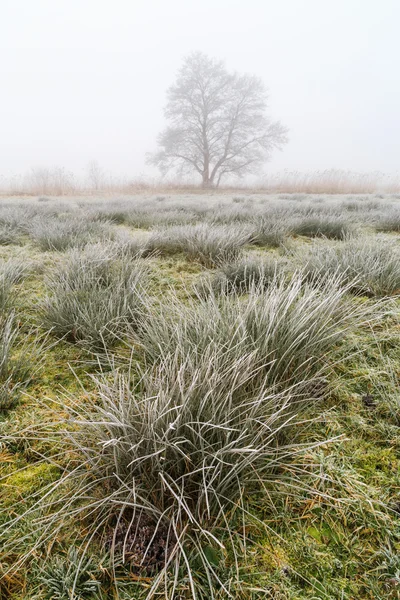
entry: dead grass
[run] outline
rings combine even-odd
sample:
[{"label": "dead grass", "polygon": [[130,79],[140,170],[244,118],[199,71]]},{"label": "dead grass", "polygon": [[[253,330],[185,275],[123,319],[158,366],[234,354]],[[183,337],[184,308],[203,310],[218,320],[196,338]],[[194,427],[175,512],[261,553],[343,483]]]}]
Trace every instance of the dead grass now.
[{"label": "dead grass", "polygon": [[[74,174],[61,167],[51,169],[45,168],[33,170],[23,175],[18,175],[8,180],[3,181],[0,191],[0,195],[11,196],[63,196],[86,195],[97,196],[123,194],[201,194],[205,192],[195,181],[164,180],[134,177],[115,178],[111,175],[104,179],[99,186],[93,188],[86,182],[78,180]],[[327,194],[400,193],[400,176],[396,174],[388,174],[380,172],[355,172],[337,169],[329,169],[322,171],[305,172],[295,171],[285,171],[271,174],[252,184],[242,184],[232,183],[218,187],[218,193],[269,193],[308,194]],[[213,190],[208,190],[207,194],[214,194]]]}]

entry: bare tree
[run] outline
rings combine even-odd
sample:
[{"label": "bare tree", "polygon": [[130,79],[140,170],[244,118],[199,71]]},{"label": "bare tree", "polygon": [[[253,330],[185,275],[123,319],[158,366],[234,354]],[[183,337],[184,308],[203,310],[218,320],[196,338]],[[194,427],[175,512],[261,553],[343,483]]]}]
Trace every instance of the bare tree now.
[{"label": "bare tree", "polygon": [[24,179],[24,186],[28,192],[38,194],[44,194],[63,195],[72,192],[76,189],[75,179],[73,173],[66,170],[62,167],[53,167],[51,168],[41,167],[31,169]]},{"label": "bare tree", "polygon": [[222,178],[227,175],[241,177],[256,170],[269,158],[271,151],[287,142],[287,129],[278,122],[272,122],[265,114],[267,97],[265,88],[261,80],[254,76],[231,73],[227,71],[223,62],[212,59],[200,52],[195,52],[186,58],[175,82],[168,90],[165,115],[170,124],[158,137],[159,151],[149,157],[149,162],[159,167],[163,174],[172,171],[183,173],[198,173],[201,177],[203,187],[218,186]]},{"label": "bare tree", "polygon": [[91,188],[95,190],[99,190],[100,188],[104,187],[105,179],[105,174],[103,168],[99,164],[97,160],[93,160],[88,163],[87,169],[87,173]]}]

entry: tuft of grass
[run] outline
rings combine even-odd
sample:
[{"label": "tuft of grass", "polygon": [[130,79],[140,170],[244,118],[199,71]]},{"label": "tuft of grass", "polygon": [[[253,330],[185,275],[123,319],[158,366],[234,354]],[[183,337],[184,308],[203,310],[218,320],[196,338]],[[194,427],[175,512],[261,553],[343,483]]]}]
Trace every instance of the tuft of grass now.
[{"label": "tuft of grass", "polygon": [[17,230],[9,225],[3,224],[0,227],[0,245],[5,246],[13,244],[19,244],[21,240],[21,236]]},{"label": "tuft of grass", "polygon": [[45,566],[41,568],[38,579],[43,597],[45,600],[71,600],[71,598],[78,600],[89,600],[95,598],[100,590],[101,582],[97,577],[98,575],[95,567],[91,559],[86,557],[81,561],[78,553],[75,548],[70,548],[66,556],[57,555],[46,562]]},{"label": "tuft of grass", "polygon": [[262,216],[256,221],[254,229],[251,236],[251,243],[258,246],[262,246],[279,247],[291,233],[291,230],[284,218],[277,218],[273,215],[269,216]]},{"label": "tuft of grass", "polygon": [[[109,548],[111,557],[110,572],[122,561],[141,575],[152,576],[146,599],[161,591],[166,598],[176,599],[188,584],[192,597],[209,598],[219,589],[228,594],[229,580],[224,579],[218,567],[226,552],[225,544],[231,545],[237,534],[230,522],[232,513],[240,511],[245,519],[247,513],[243,500],[243,491],[258,485],[266,486],[289,456],[301,453],[302,447],[282,440],[283,432],[289,438],[296,421],[292,403],[292,389],[279,394],[271,391],[261,379],[250,395],[246,385],[253,376],[253,355],[242,356],[240,362],[232,363],[230,353],[222,348],[210,348],[199,362],[191,357],[182,365],[179,356],[168,356],[134,382],[129,374],[114,373],[114,377],[95,379],[96,395],[93,402],[70,398],[59,406],[62,416],[40,437],[47,436],[66,450],[74,447],[73,459],[67,464],[63,461],[61,480],[50,484],[42,492],[42,499],[26,514],[41,524],[36,549],[77,520],[85,520],[87,534],[82,543],[81,558],[73,576],[65,569],[58,576],[58,586],[68,577],[71,593],[75,594],[84,576],[85,556],[93,540]],[[238,571],[228,577],[241,578]],[[51,580],[54,593],[57,580]]]},{"label": "tuft of grass", "polygon": [[316,244],[307,252],[299,256],[304,265],[305,274],[310,278],[330,277],[339,273],[350,287],[353,293],[371,296],[385,296],[398,294],[400,290],[400,255],[398,249],[389,241],[376,238],[364,238],[357,240],[349,240],[336,246],[332,246]]},{"label": "tuft of grass", "polygon": [[133,227],[146,229],[150,229],[156,227],[175,226],[189,224],[195,222],[194,214],[181,206],[180,208],[170,207],[167,209],[160,209],[160,202],[156,203],[147,207],[136,206],[130,210],[127,218],[126,223]]},{"label": "tuft of grass", "polygon": [[10,205],[2,206],[0,212],[0,224],[3,226],[20,234],[25,232],[25,229],[28,224],[36,216],[36,210],[32,205],[16,204]]},{"label": "tuft of grass", "polygon": [[342,337],[344,324],[349,324],[353,312],[365,310],[360,307],[351,307],[345,299],[349,288],[338,274],[320,281],[318,286],[308,283],[302,274],[296,272],[288,283],[284,274],[276,277],[271,285],[265,289],[262,285],[251,288],[247,296],[243,297],[239,294],[224,295],[216,297],[211,293],[205,298],[196,298],[184,304],[176,297],[153,307],[153,312],[142,324],[139,335],[146,357],[152,363],[169,354],[179,355],[182,365],[190,355],[200,360],[210,347],[225,348],[229,352],[234,363],[244,355],[252,355],[255,382],[260,377],[267,377],[270,385],[280,387],[294,384],[299,377],[302,381],[309,375],[314,375],[321,366],[321,360],[332,345]]},{"label": "tuft of grass", "polygon": [[148,241],[146,246],[147,252],[157,252],[164,254],[184,253],[189,259],[198,261],[205,266],[212,267],[218,266],[226,262],[236,260],[240,254],[243,246],[249,241],[250,236],[248,228],[231,226],[199,224],[192,226],[179,226],[167,228],[154,233]]},{"label": "tuft of grass", "polygon": [[48,294],[43,303],[42,311],[44,324],[58,336],[67,338],[74,342],[79,342],[92,349],[98,349],[117,342],[120,335],[137,322],[141,308],[146,268],[144,263],[127,258],[118,258],[115,251],[105,248],[100,245],[87,246],[84,251],[74,250],[70,251],[65,261],[46,279]]},{"label": "tuft of grass", "polygon": [[104,208],[95,212],[94,214],[90,215],[91,220],[115,224],[119,225],[127,223],[128,217],[128,209],[119,208],[117,207]]},{"label": "tuft of grass", "polygon": [[31,378],[31,373],[35,362],[35,369],[37,370],[40,364],[40,354],[43,349],[43,344],[39,346],[37,337],[33,342],[29,340],[29,335],[27,335],[25,341],[19,341],[18,337],[20,333],[20,324],[13,312],[6,316],[0,317],[0,411],[9,409],[13,406],[20,396],[21,392],[28,384]]},{"label": "tuft of grass", "polygon": [[118,235],[115,240],[114,245],[115,250],[118,256],[122,258],[138,258],[142,257],[146,254],[149,254],[146,247],[147,235],[142,232],[135,232],[133,235],[123,230],[118,232]]},{"label": "tuft of grass", "polygon": [[389,211],[385,214],[381,215],[376,226],[376,230],[384,232],[400,232],[400,211],[396,209],[396,210]]},{"label": "tuft of grass", "polygon": [[259,256],[254,257],[246,256],[233,263],[229,263],[222,265],[218,271],[212,275],[201,278],[196,285],[196,289],[200,295],[206,295],[211,292],[216,294],[223,293],[230,293],[234,292],[243,293],[247,292],[254,288],[262,289],[267,287],[286,269],[286,261],[281,258],[279,260],[268,257],[263,258]]},{"label": "tuft of grass", "polygon": [[53,218],[42,219],[34,219],[27,227],[28,234],[38,246],[41,251],[64,251],[72,247],[80,248],[97,241],[107,241],[113,238],[114,233],[109,223],[91,222],[87,220],[79,218],[69,218],[65,220]]},{"label": "tuft of grass", "polygon": [[344,219],[334,218],[327,216],[311,216],[301,220],[297,223],[293,223],[292,227],[292,231],[294,234],[309,237],[323,237],[328,239],[343,240],[353,234],[354,230],[353,225]]},{"label": "tuft of grass", "polygon": [[0,314],[6,314],[14,305],[16,297],[15,284],[20,283],[30,267],[26,262],[15,258],[11,258],[0,262]]}]

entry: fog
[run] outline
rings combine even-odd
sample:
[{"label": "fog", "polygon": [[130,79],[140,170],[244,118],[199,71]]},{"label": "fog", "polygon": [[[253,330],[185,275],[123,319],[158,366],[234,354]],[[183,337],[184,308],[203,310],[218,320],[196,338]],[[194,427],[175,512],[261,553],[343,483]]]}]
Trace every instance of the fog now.
[{"label": "fog", "polygon": [[195,49],[225,60],[229,69],[254,74],[262,78],[269,90],[269,114],[289,128],[289,142],[281,152],[275,152],[267,167],[270,171],[331,169],[397,171],[400,152],[400,79],[398,73],[400,50],[398,30],[400,7],[398,0],[237,0],[73,0],[2,0],[0,6],[1,91],[0,96],[0,175],[22,173],[32,167],[60,165],[82,176],[89,161],[96,160],[107,170],[118,175],[136,176],[155,173],[145,162],[145,153],[155,149],[157,133],[164,127],[163,109],[166,89],[173,82],[183,57]]}]

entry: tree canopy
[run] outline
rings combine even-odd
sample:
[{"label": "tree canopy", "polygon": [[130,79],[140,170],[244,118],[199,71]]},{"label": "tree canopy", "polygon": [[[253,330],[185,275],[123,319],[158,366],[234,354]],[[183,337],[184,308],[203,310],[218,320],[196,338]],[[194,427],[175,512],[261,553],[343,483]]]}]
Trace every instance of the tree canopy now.
[{"label": "tree canopy", "polygon": [[266,115],[267,95],[263,82],[258,77],[228,72],[223,61],[215,60],[200,52],[196,52],[185,58],[175,82],[168,90],[165,117],[169,123],[158,139],[159,150],[150,157],[150,162],[159,167],[163,174],[172,171],[182,174],[193,173],[200,175],[203,187],[218,186],[223,177],[230,176],[242,177],[247,174],[256,172],[270,156],[272,150],[281,148],[287,141],[287,129],[277,121],[273,121]]}]

